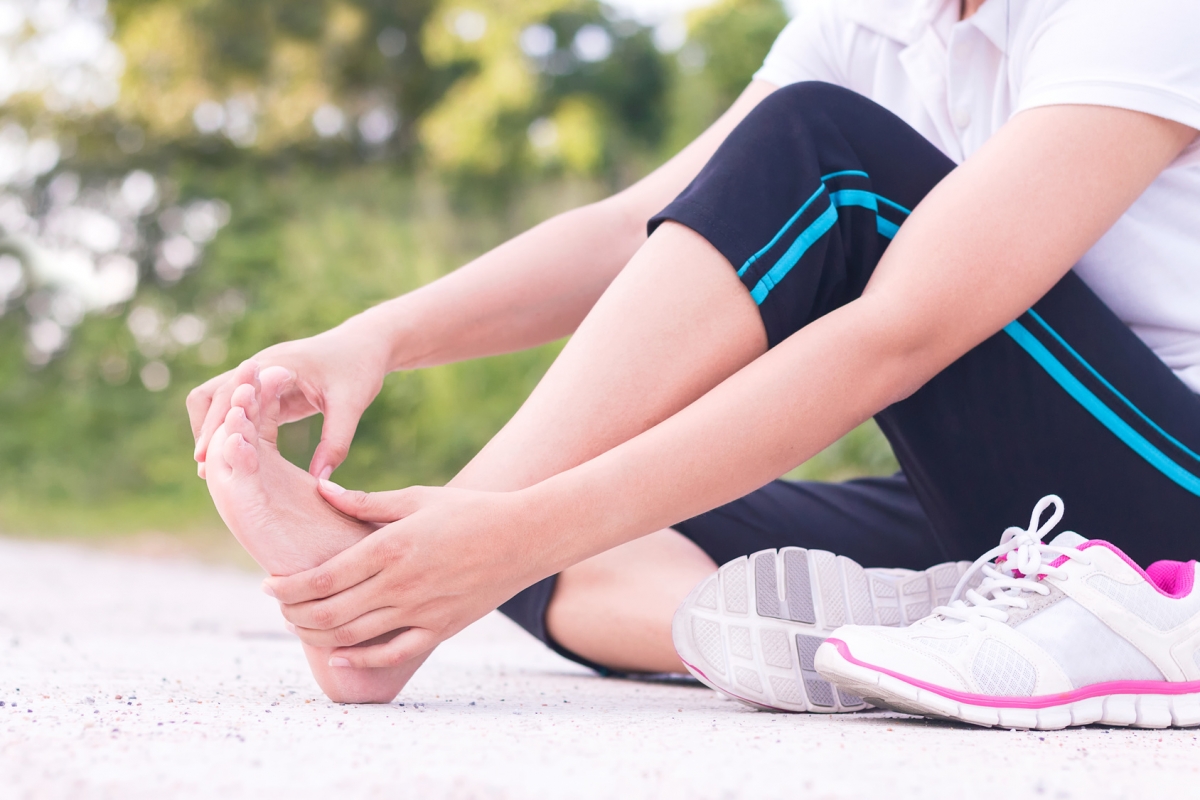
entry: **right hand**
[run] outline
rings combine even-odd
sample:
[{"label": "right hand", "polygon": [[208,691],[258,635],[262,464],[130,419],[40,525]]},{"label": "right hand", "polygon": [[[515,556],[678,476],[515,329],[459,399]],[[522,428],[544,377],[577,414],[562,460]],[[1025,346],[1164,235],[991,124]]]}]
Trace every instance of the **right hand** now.
[{"label": "right hand", "polygon": [[316,477],[327,477],[346,457],[361,415],[378,394],[388,370],[387,350],[381,336],[343,325],[313,337],[279,344],[267,348],[237,367],[211,379],[190,392],[187,398],[187,408],[196,444],[194,456],[199,465],[198,474],[204,478],[206,454],[211,437],[230,409],[230,397],[239,384],[256,381],[258,370],[280,365],[293,373],[294,379],[281,396],[281,423],[296,421],[318,413],[325,414],[321,438],[308,470]]}]

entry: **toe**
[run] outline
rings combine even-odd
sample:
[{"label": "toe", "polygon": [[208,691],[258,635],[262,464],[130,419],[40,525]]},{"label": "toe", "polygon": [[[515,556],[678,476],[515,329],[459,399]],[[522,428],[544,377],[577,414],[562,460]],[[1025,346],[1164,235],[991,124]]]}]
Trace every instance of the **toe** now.
[{"label": "toe", "polygon": [[256,426],[249,419],[244,408],[234,405],[229,411],[225,420],[225,427],[230,435],[237,434],[242,436],[243,440],[252,445],[257,443],[258,435]]},{"label": "toe", "polygon": [[241,408],[251,425],[257,427],[259,423],[260,411],[259,394],[257,386],[247,383],[237,386],[230,399],[231,408]]},{"label": "toe", "polygon": [[244,478],[257,472],[258,464],[257,450],[239,433],[233,433],[227,437],[222,447],[222,455],[225,462],[229,465],[234,479]]}]

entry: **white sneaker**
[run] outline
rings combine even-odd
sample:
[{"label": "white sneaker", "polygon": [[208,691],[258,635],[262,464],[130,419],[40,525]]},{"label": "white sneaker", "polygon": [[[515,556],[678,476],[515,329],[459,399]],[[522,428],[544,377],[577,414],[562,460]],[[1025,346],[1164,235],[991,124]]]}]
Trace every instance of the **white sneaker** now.
[{"label": "white sneaker", "polygon": [[674,615],[672,631],[675,648],[689,672],[709,687],[753,707],[778,711],[827,713],[860,710],[867,705],[852,692],[838,691],[815,672],[813,658],[821,642],[843,623],[903,625],[928,615],[932,605],[947,602],[968,562],[945,563],[920,572],[901,569],[865,569],[850,559],[819,550],[788,548],[763,551],[733,560],[696,586]]},{"label": "white sneaker", "polygon": [[[1153,728],[1200,725],[1200,590],[1196,589],[1196,562],[1159,561],[1144,571],[1112,544],[1064,531],[1046,545],[1041,540],[1063,516],[1063,502],[1053,494],[1038,502],[1028,529],[1008,528],[998,547],[983,555],[964,577],[964,582],[980,569],[987,576],[980,586],[904,630],[852,625],[837,630],[817,651],[815,669],[845,692],[862,696],[870,703],[913,714],[950,718],[984,726],[1048,729],[1095,723]],[[1049,521],[1038,526],[1044,510],[1055,507]]]}]

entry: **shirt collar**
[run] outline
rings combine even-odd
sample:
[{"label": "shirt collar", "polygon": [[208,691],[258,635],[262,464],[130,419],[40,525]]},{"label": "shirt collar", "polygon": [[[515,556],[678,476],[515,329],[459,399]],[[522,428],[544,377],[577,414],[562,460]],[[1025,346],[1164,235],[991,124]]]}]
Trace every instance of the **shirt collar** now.
[{"label": "shirt collar", "polygon": [[848,18],[863,27],[908,46],[916,43],[931,24],[939,11],[947,4],[959,0],[840,0],[840,9]]},{"label": "shirt collar", "polygon": [[[960,0],[842,0],[839,4],[842,13],[859,25],[908,46],[915,44],[932,24],[938,13],[949,3],[957,4]],[[1006,51],[1009,29],[1017,10],[1024,4],[1016,0],[987,0],[968,21],[978,29],[1002,52]]]},{"label": "shirt collar", "polygon": [[968,21],[989,39],[995,47],[1003,53],[1007,52],[1008,39],[1011,32],[1011,26],[1015,24],[1017,13],[1023,4],[1012,0],[987,0],[973,16]]}]

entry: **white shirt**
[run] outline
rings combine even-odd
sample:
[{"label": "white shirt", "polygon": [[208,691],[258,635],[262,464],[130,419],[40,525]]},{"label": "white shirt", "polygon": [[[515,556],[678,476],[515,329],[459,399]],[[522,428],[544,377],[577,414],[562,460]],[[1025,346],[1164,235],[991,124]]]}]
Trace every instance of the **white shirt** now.
[{"label": "white shirt", "polygon": [[[1200,0],[987,0],[971,19],[958,21],[959,0],[814,0],[781,33],[755,78],[780,86],[809,79],[838,84],[868,97],[897,114],[957,163],[970,156],[1015,113],[1042,105],[1077,104],[1112,106],[1148,113],[1200,129]],[[1076,266],[1076,271],[1093,290],[1193,391],[1200,393],[1200,142],[1198,138],[1173,162]]]}]

